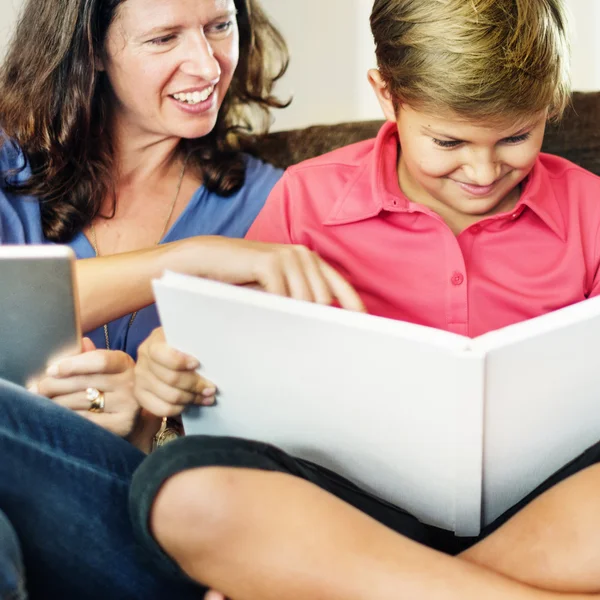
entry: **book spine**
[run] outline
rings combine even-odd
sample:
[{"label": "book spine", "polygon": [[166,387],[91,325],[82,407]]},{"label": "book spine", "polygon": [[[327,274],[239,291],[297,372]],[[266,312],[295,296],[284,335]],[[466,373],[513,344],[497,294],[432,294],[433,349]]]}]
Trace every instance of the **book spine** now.
[{"label": "book spine", "polygon": [[485,355],[473,350],[465,350],[457,364],[456,394],[455,445],[455,533],[459,536],[474,536],[479,534],[481,528],[483,480],[483,449],[485,373]]}]

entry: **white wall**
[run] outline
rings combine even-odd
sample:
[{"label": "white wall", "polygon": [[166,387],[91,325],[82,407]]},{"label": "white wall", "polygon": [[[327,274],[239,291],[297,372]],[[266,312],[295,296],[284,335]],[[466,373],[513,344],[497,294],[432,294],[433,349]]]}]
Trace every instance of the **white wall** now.
[{"label": "white wall", "polygon": [[[280,84],[278,92],[283,96],[294,95],[294,101],[288,109],[278,112],[274,129],[284,129],[312,124],[376,118],[380,118],[380,112],[366,79],[366,71],[375,64],[368,20],[373,0],[262,0],[263,5],[281,29],[288,42],[292,57],[289,71]],[[573,63],[572,68],[574,88],[578,90],[600,90],[600,0],[567,0],[571,8],[575,33],[573,37]],[[24,0],[0,0],[0,58],[3,53],[18,10]]]},{"label": "white wall", "polygon": [[17,15],[18,9],[21,5],[22,0],[0,0],[0,59],[4,54],[4,52],[9,40]]},{"label": "white wall", "polygon": [[262,4],[282,31],[290,49],[291,60],[289,69],[278,90],[279,94],[285,97],[292,93],[295,100],[288,109],[276,113],[275,129],[284,129],[318,123],[326,123],[375,118],[379,118],[380,113],[379,106],[367,81],[367,70],[376,65],[369,22],[372,0],[262,0]]},{"label": "white wall", "polygon": [[573,21],[574,30],[573,41],[572,73],[574,89],[581,91],[591,91],[600,90],[600,0],[569,0]]},{"label": "white wall", "polygon": [[[261,0],[263,5],[278,25],[288,42],[292,59],[289,71],[281,82],[281,92],[294,92],[294,101],[290,107],[277,115],[274,130],[320,123],[330,123],[356,119],[381,118],[380,110],[366,81],[366,71],[375,63],[369,25],[369,14],[374,0]],[[574,31],[572,72],[574,89],[583,91],[600,90],[600,0],[567,0],[571,11]]]}]

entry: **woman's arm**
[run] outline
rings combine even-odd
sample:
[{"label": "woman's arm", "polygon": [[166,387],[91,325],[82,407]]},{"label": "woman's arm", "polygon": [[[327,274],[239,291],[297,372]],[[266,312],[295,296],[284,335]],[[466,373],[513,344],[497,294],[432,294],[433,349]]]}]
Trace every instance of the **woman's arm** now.
[{"label": "woman's arm", "polygon": [[355,290],[333,269],[312,252],[300,246],[272,244],[213,236],[199,236],[140,251],[77,261],[77,276],[83,331],[89,331],[107,322],[149,305],[154,301],[150,282],[167,270],[214,279],[234,284],[258,286],[270,292],[329,305],[335,297],[342,307],[354,310],[365,310]]}]

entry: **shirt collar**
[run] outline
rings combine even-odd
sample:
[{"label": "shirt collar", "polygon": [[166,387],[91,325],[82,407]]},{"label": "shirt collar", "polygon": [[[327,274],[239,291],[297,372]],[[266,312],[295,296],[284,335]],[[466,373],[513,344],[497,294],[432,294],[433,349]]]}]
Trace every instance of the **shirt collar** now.
[{"label": "shirt collar", "polygon": [[562,241],[566,241],[567,233],[566,225],[561,207],[549,174],[542,160],[538,157],[532,170],[523,184],[522,189],[521,196],[517,205],[517,209],[523,210],[526,206],[535,213],[549,229],[551,229]]},{"label": "shirt collar", "polygon": [[[394,123],[388,122],[382,126],[374,142],[373,150],[354,178],[349,181],[324,221],[324,225],[340,225],[365,220],[376,216],[384,210],[391,212],[412,212],[411,203],[400,189],[397,176],[398,146],[397,128]],[[519,213],[527,207],[531,210],[562,240],[566,240],[566,226],[562,212],[545,166],[538,156],[532,170],[525,181],[517,207]]]},{"label": "shirt collar", "polygon": [[357,174],[347,184],[324,221],[324,225],[341,225],[359,221],[374,217],[384,210],[406,210],[409,202],[399,188],[397,172],[398,148],[397,130],[394,123],[385,123],[374,140],[374,147],[365,163],[360,167]]}]

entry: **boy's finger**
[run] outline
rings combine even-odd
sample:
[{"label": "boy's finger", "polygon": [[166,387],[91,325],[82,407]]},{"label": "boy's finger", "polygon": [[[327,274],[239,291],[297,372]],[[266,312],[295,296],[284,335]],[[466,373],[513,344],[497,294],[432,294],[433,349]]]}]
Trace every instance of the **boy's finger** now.
[{"label": "boy's finger", "polygon": [[199,367],[199,361],[195,358],[171,347],[165,342],[149,343],[146,350],[151,363],[155,363],[167,369],[174,371],[187,371],[194,370]]}]

